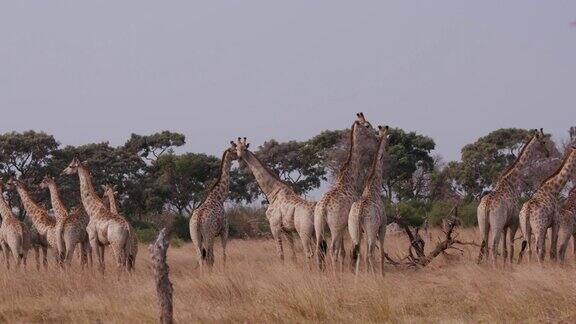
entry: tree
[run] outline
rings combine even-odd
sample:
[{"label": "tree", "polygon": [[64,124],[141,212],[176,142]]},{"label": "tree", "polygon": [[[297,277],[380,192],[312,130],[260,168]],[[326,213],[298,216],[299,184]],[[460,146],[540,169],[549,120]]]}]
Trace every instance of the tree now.
[{"label": "tree", "polygon": [[200,204],[207,190],[217,176],[219,171],[220,163],[216,157],[203,154],[188,153],[182,155],[166,154],[161,156],[156,160],[151,169],[151,177],[156,180],[152,183],[155,197],[149,199],[159,199],[169,208],[181,215],[185,213],[189,213]]},{"label": "tree", "polygon": [[[470,199],[477,199],[481,197],[483,192],[490,189],[497,180],[505,168],[516,160],[518,154],[522,147],[532,135],[532,130],[512,128],[506,128],[494,131],[483,137],[479,138],[476,142],[466,145],[462,150],[462,155],[461,162],[454,162],[449,165],[449,171],[452,178],[457,182],[461,192]],[[548,148],[552,157],[558,157],[559,153],[552,142],[550,140]],[[538,183],[537,178],[543,174],[534,174],[534,178],[529,182]],[[541,169],[549,166],[544,166],[540,164]],[[538,160],[544,157],[539,155]]]},{"label": "tree", "polygon": [[[20,178],[30,184],[40,181],[51,162],[53,153],[59,145],[52,135],[49,135],[43,132],[27,131],[22,133],[12,132],[0,135],[0,171],[4,179],[13,176]],[[9,192],[9,200],[12,205],[18,206],[19,214],[20,219],[24,217],[25,212],[21,205],[18,195]],[[30,190],[32,195],[41,200],[46,200],[46,195],[39,197],[40,192],[35,187],[31,187]]]},{"label": "tree", "polygon": [[388,198],[390,199],[395,198],[399,200],[414,198],[418,191],[414,189],[419,185],[414,182],[413,174],[420,168],[423,173],[419,176],[424,176],[426,172],[434,169],[434,158],[430,155],[431,151],[435,148],[435,144],[432,138],[412,132],[406,132],[399,128],[390,128],[390,134],[388,152],[388,156],[385,162],[386,166],[384,175],[385,179],[383,186]]},{"label": "tree", "polygon": [[182,134],[165,130],[161,132],[143,136],[132,133],[130,138],[124,146],[127,151],[134,152],[144,159],[151,161],[159,158],[164,153],[173,154],[173,148],[181,146],[185,144],[185,136]]}]

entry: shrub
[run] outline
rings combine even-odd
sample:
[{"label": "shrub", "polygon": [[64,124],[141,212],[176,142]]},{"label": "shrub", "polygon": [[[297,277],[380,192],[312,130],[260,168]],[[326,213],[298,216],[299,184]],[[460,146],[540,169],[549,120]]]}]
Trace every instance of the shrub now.
[{"label": "shrub", "polygon": [[257,208],[253,207],[236,206],[226,211],[230,226],[230,230],[229,233],[230,237],[251,238],[265,237],[270,235],[269,223],[266,217],[264,207]]},{"label": "shrub", "polygon": [[149,243],[153,241],[155,239],[156,235],[156,230],[153,228],[148,228],[146,229],[138,229],[136,230],[136,234],[140,243]]}]

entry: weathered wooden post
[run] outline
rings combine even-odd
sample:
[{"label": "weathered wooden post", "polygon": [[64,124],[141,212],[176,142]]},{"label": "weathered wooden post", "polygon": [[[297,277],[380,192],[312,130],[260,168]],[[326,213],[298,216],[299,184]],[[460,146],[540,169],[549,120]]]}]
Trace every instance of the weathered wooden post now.
[{"label": "weathered wooden post", "polygon": [[158,301],[160,319],[160,323],[165,324],[169,324],[173,323],[173,288],[169,278],[169,268],[166,261],[167,255],[167,250],[169,246],[169,242],[166,236],[166,228],[162,229],[153,243],[149,245],[149,250],[152,261]]}]

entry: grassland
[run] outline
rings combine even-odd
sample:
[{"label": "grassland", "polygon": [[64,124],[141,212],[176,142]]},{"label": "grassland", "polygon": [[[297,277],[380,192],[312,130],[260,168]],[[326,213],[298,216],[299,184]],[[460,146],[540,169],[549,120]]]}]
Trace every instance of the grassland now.
[{"label": "grassland", "polygon": [[[200,274],[191,243],[169,250],[172,283],[174,284],[175,320],[180,323],[199,322],[436,322],[505,322],[576,321],[576,272],[571,255],[567,266],[527,264],[501,269],[475,264],[476,247],[465,247],[464,252],[452,251],[450,256],[439,256],[428,268],[417,270],[399,270],[388,264],[385,278],[371,274],[363,274],[357,277],[348,272],[338,275],[305,270],[301,255],[296,265],[288,262],[283,266],[276,257],[275,248],[271,240],[234,240],[229,245],[229,264],[224,270],[218,253],[216,267],[212,273]],[[117,279],[108,256],[108,270],[105,276],[89,271],[81,271],[76,265],[66,273],[52,266],[48,271],[37,272],[29,263],[27,271],[6,270],[2,261],[0,276],[0,322],[73,322],[77,323],[112,322],[156,322],[156,303],[147,249],[142,245],[135,274]],[[387,251],[392,255],[403,254],[407,243],[403,236],[389,236],[386,241]],[[472,240],[475,236],[473,230],[463,230],[460,238]]]}]

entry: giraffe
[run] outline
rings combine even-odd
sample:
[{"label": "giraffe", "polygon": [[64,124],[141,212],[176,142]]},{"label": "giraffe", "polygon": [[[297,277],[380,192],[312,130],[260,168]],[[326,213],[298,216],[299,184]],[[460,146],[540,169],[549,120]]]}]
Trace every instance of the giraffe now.
[{"label": "giraffe", "polygon": [[196,247],[198,257],[201,269],[205,263],[208,267],[212,267],[214,262],[213,244],[216,237],[220,235],[223,253],[223,262],[225,267],[226,261],[226,247],[229,229],[227,216],[224,212],[224,203],[228,194],[230,178],[230,169],[232,162],[238,158],[236,151],[235,143],[231,142],[232,146],[224,151],[221,161],[219,177],[212,187],[203,203],[196,209],[192,212],[189,225],[190,234],[193,242]]},{"label": "giraffe", "polygon": [[129,241],[130,233],[130,227],[127,221],[119,215],[111,213],[104,204],[93,188],[90,170],[75,157],[69,165],[62,173],[66,175],[78,174],[80,182],[81,201],[89,217],[89,222],[86,229],[88,233],[90,244],[93,251],[96,251],[98,258],[100,271],[104,271],[105,267],[104,262],[104,254],[106,246],[110,246],[117,263],[117,267],[119,271],[126,265],[126,257],[129,252],[130,245]]},{"label": "giraffe", "polygon": [[343,243],[344,235],[348,222],[348,217],[351,205],[361,195],[356,185],[360,167],[360,142],[362,138],[373,137],[375,133],[371,125],[365,118],[363,113],[357,113],[357,118],[351,126],[350,137],[350,144],[348,156],[346,161],[340,169],[336,180],[329,190],[322,195],[315,208],[314,213],[314,223],[316,238],[316,249],[319,268],[324,269],[324,257],[326,252],[325,227],[327,226],[330,231],[331,237],[330,250],[334,267],[341,256],[344,260],[345,254]]},{"label": "giraffe", "polygon": [[[7,268],[10,269],[10,253],[17,261],[17,266],[19,267],[22,261],[26,267],[27,253],[31,246],[30,239],[30,234],[28,228],[14,216],[13,212],[4,197],[4,183],[0,180],[0,214],[2,218],[2,222],[0,226],[0,247],[3,251],[5,258]],[[35,249],[37,265],[37,269],[39,269],[38,249]]]},{"label": "giraffe", "polygon": [[55,220],[48,215],[47,211],[36,203],[32,198],[26,187],[22,181],[14,179],[9,179],[8,185],[15,188],[20,197],[23,206],[27,214],[30,218],[34,227],[38,232],[40,240],[47,243],[47,247],[43,247],[44,259],[46,259],[47,249],[49,247],[55,251],[55,259],[57,264],[61,265],[64,258],[64,251],[59,248],[64,248],[62,228],[57,228]]},{"label": "giraffe", "polygon": [[[496,263],[498,254],[498,246],[502,237],[503,243],[503,248],[504,262],[506,262],[508,255],[506,244],[506,237],[509,230],[510,234],[509,236],[510,246],[510,263],[514,254],[514,240],[515,234],[518,228],[518,214],[520,194],[520,187],[522,179],[522,172],[525,166],[537,152],[542,152],[548,157],[549,153],[547,149],[547,141],[542,129],[538,130],[534,130],[531,138],[522,148],[516,160],[503,172],[492,191],[482,197],[477,208],[477,216],[479,227],[479,232],[482,242],[478,260],[481,261],[484,256],[488,258],[490,249],[492,250],[493,260]],[[489,235],[492,231],[492,241],[489,243]]]},{"label": "giraffe", "polygon": [[363,192],[361,197],[352,204],[348,219],[348,229],[353,244],[352,255],[352,266],[355,266],[355,271],[358,275],[360,258],[360,248],[361,236],[364,235],[367,241],[366,264],[374,270],[374,262],[373,254],[376,242],[378,239],[381,258],[381,272],[384,276],[384,241],[386,232],[387,220],[383,200],[381,195],[384,164],[383,161],[388,144],[388,126],[378,126],[378,144],[376,153],[373,160],[371,171],[366,181]]},{"label": "giraffe", "polygon": [[[104,193],[102,199],[104,203],[112,213],[121,216],[118,209],[118,205],[116,199],[117,192],[114,185],[107,184],[102,186],[102,188]],[[138,239],[136,233],[129,223],[128,224],[130,227],[130,235],[129,240],[130,246],[126,261],[126,265],[129,270],[135,270],[135,263],[138,251]]]},{"label": "giraffe", "polygon": [[538,260],[541,265],[544,260],[545,249],[545,241],[548,228],[552,228],[551,237],[550,255],[551,259],[556,259],[556,253],[558,237],[559,217],[559,194],[564,188],[569,179],[573,174],[576,167],[576,146],[574,145],[567,149],[564,159],[560,167],[547,179],[542,183],[540,187],[531,199],[524,203],[520,212],[520,226],[524,238],[518,262],[521,262],[523,254],[527,244],[529,245],[529,253],[531,253],[531,233],[534,232],[536,243],[536,249]]},{"label": "giraffe", "polygon": [[575,237],[574,238],[574,252],[576,255],[576,184],[571,190],[568,195],[564,202],[560,211],[559,226],[559,232],[558,236],[560,247],[558,253],[559,258],[562,263],[564,262],[566,250],[571,236]]},{"label": "giraffe", "polygon": [[86,229],[87,222],[83,218],[79,208],[73,212],[69,213],[60,196],[58,188],[54,179],[50,176],[46,175],[40,184],[41,188],[49,190],[52,207],[55,215],[57,232],[62,236],[57,241],[58,245],[58,251],[64,252],[64,260],[68,268],[71,264],[72,258],[77,245],[79,244],[81,264],[82,268],[88,263],[88,255],[92,266],[92,254],[90,248],[88,236]]},{"label": "giraffe", "polygon": [[308,266],[310,269],[313,252],[312,248],[314,232],[313,214],[315,203],[306,200],[295,193],[292,187],[282,181],[279,176],[258,159],[255,154],[248,150],[249,146],[245,138],[239,138],[235,144],[234,142],[238,158],[242,159],[248,166],[269,203],[266,214],[279,257],[283,262],[284,258],[282,235],[286,238],[286,242],[290,247],[292,251],[292,260],[296,262],[296,256],[294,248],[293,235],[294,231],[299,234]]}]

